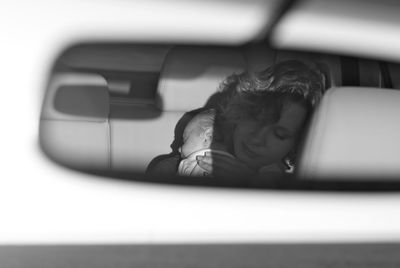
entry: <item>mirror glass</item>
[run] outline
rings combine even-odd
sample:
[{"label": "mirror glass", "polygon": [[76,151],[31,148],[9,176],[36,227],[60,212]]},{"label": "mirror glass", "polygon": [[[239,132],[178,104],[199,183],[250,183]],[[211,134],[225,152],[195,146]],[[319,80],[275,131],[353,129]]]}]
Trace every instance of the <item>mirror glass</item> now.
[{"label": "mirror glass", "polygon": [[63,51],[55,61],[43,102],[40,123],[40,142],[43,152],[52,160],[64,166],[97,175],[135,181],[226,187],[326,190],[398,190],[400,178],[400,126],[399,122],[400,114],[400,68],[398,64],[369,59],[304,51],[277,50],[262,42],[237,46],[216,46],[176,44],[86,43],[74,45]]}]

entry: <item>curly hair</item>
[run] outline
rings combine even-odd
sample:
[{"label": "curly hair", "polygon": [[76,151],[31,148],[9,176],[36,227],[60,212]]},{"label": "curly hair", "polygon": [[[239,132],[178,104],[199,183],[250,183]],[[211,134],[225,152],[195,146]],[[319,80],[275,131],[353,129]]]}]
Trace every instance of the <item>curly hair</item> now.
[{"label": "curly hair", "polygon": [[245,116],[257,116],[273,109],[276,119],[279,118],[279,108],[284,100],[290,99],[291,100],[304,103],[308,108],[312,108],[318,103],[322,96],[325,89],[325,79],[322,73],[318,69],[310,67],[301,61],[293,60],[278,63],[260,72],[254,73],[246,72],[239,74],[234,74],[226,78],[224,82],[220,85],[220,91],[223,96],[219,106],[220,115],[226,120],[233,122]]}]

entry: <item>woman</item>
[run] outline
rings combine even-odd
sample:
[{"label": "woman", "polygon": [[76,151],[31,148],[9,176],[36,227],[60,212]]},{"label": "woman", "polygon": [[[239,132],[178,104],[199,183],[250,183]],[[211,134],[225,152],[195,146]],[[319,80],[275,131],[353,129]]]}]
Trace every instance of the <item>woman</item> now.
[{"label": "woman", "polygon": [[[220,86],[220,91],[214,99],[219,100],[209,107],[214,107],[217,111],[216,121],[215,125],[219,134],[215,138],[217,142],[222,142],[227,146],[229,151],[235,158],[222,155],[207,155],[197,157],[198,165],[206,171],[216,177],[239,178],[246,179],[250,176],[261,177],[291,170],[294,162],[295,152],[309,116],[313,108],[319,102],[324,90],[324,79],[320,72],[299,61],[285,61],[272,66],[259,73],[250,73],[246,72],[238,75],[234,74],[227,78]],[[167,175],[176,174],[179,158],[175,155],[166,158],[159,162],[149,165],[148,173],[155,175]]]},{"label": "woman", "polygon": [[286,61],[277,64],[259,73],[245,73],[229,76],[221,86],[221,102],[217,109],[217,122],[222,126],[225,142],[230,145],[231,152],[236,158],[227,157],[222,155],[211,155],[199,156],[197,160],[200,167],[218,177],[224,176],[231,177],[245,177],[258,174],[260,178],[264,175],[285,172],[291,172],[293,168],[297,146],[305,128],[306,123],[314,107],[319,101],[324,91],[324,77],[318,70],[314,69],[299,61]]}]

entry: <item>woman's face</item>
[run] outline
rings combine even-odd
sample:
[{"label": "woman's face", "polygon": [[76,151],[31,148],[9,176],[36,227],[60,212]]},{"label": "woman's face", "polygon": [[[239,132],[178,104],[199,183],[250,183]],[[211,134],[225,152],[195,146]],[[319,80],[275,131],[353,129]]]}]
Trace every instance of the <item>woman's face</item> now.
[{"label": "woman's face", "polygon": [[269,124],[260,122],[255,119],[242,119],[237,123],[233,133],[233,138],[234,152],[237,158],[248,166],[257,169],[264,166],[280,162],[295,146],[306,119],[307,109],[303,104],[288,100],[284,104],[281,111],[280,118],[275,122]]}]

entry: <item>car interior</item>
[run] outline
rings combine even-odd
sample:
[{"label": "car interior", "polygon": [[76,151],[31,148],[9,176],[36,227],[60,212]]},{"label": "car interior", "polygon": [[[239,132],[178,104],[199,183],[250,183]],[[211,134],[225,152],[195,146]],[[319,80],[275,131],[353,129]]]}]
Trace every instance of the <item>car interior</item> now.
[{"label": "car interior", "polygon": [[396,123],[400,113],[400,94],[399,65],[382,61],[331,54],[273,49],[266,42],[256,42],[240,46],[217,46],[178,44],[87,43],[74,45],[63,51],[55,61],[44,98],[40,122],[40,143],[43,150],[52,160],[70,168],[114,176],[118,173],[131,174],[143,174],[148,166],[155,157],[176,152],[176,139],[179,134],[178,123],[186,113],[204,106],[218,90],[218,86],[228,75],[245,71],[258,72],[282,60],[297,59],[317,66],[324,74],[327,88],[323,100],[314,113],[300,155],[297,175],[306,181],[325,180],[336,177],[346,180],[372,179],[382,175],[390,181],[400,174],[400,158],[396,156],[400,149],[400,126]]},{"label": "car interior", "polygon": [[[2,8],[5,86],[3,159],[5,164],[2,183],[2,227],[0,258],[0,268],[93,267],[399,267],[400,219],[398,215],[400,183],[400,64],[400,2],[396,0],[258,0],[78,1],[39,1],[6,1]],[[296,59],[317,67],[325,77],[325,93],[312,115],[301,140],[293,176],[272,178],[267,184],[252,186],[237,185],[228,180],[163,176],[158,178],[145,174],[148,168],[158,161],[177,152],[189,116],[213,101],[221,82],[232,73],[257,72],[282,61]],[[40,118],[35,100],[41,95]],[[38,156],[38,139],[41,153],[48,158]]]}]

